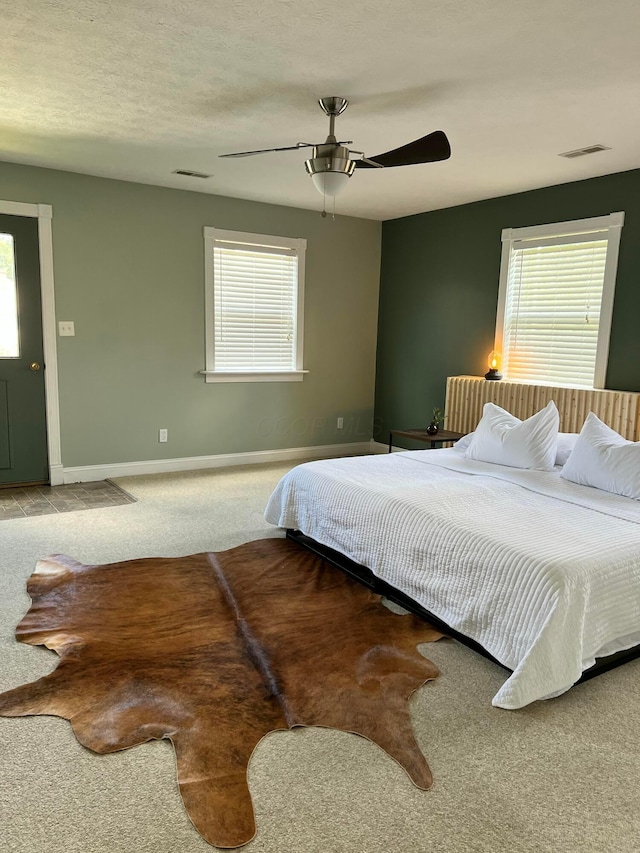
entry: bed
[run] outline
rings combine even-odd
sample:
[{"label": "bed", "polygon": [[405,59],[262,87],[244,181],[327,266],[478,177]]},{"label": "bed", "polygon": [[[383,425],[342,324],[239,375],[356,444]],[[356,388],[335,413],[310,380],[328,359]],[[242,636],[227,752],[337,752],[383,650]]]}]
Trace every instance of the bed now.
[{"label": "bed", "polygon": [[560,477],[560,467],[547,471],[518,469],[466,458],[457,448],[316,461],[299,465],[282,478],[268,502],[264,518],[282,528],[299,531],[307,540],[342,556],[348,564],[367,567],[372,576],[418,605],[419,611],[432,614],[455,635],[482,649],[511,672],[493,700],[493,705],[510,710],[564,693],[599,659],[622,653],[628,658],[640,653],[640,501],[572,483]]}]

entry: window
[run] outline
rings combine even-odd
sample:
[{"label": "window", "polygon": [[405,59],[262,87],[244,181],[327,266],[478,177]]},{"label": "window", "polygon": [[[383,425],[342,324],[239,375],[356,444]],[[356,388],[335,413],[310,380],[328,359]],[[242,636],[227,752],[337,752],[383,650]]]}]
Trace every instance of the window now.
[{"label": "window", "polygon": [[18,308],[16,284],[15,267],[14,239],[12,235],[7,233],[0,233],[0,358],[19,358],[20,354],[18,316]]},{"label": "window", "polygon": [[18,328],[18,295],[16,289],[15,253],[12,234],[0,234],[0,358],[20,358],[20,344]]},{"label": "window", "polygon": [[605,382],[619,242],[625,213],[615,213],[607,216],[540,226],[504,230],[495,349],[502,353],[502,371],[505,378],[537,383],[602,389]]},{"label": "window", "polygon": [[207,382],[234,381],[301,381],[305,372],[302,368],[304,272],[306,240],[245,233],[206,227],[205,234],[206,316],[206,368],[203,372]]}]

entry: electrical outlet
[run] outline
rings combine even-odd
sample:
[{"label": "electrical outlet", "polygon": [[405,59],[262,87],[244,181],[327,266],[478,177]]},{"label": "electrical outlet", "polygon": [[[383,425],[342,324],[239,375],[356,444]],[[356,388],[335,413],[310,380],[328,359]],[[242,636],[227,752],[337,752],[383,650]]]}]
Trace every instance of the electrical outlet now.
[{"label": "electrical outlet", "polygon": [[158,440],[160,443],[164,443],[168,442],[168,429],[159,429],[159,435]]},{"label": "electrical outlet", "polygon": [[337,418],[337,429],[343,429],[343,419],[344,418],[341,417]]},{"label": "electrical outlet", "polygon": [[59,336],[75,336],[74,321],[59,321],[58,325],[59,329]]}]

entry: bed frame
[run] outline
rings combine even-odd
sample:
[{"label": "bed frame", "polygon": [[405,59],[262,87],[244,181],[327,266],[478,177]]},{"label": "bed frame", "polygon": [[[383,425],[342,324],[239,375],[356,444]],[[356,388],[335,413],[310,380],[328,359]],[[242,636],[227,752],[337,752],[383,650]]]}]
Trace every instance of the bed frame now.
[{"label": "bed frame", "polygon": [[[379,594],[399,605],[430,624],[437,629],[494,662],[507,671],[512,672],[477,642],[453,629],[406,594],[375,576],[371,570],[355,562],[338,552],[319,543],[297,530],[287,529],[286,536],[322,558]],[[597,659],[594,665],[583,672],[581,678],[575,683],[581,683],[630,661],[640,657],[640,645]]]}]

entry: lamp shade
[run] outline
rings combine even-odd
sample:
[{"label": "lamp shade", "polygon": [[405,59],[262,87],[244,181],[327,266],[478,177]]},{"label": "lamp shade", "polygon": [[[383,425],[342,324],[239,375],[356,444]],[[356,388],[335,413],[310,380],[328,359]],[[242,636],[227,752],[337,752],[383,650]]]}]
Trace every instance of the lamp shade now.
[{"label": "lamp shade", "polygon": [[487,358],[487,368],[495,370],[500,370],[500,362],[501,360],[500,353],[493,349]]},{"label": "lamp shade", "polygon": [[500,372],[501,360],[501,356],[499,352],[493,350],[489,355],[487,359],[488,371],[485,375],[485,379],[490,380],[498,380],[502,379],[502,373]]},{"label": "lamp shade", "polygon": [[319,192],[324,195],[330,197],[334,197],[339,194],[346,185],[348,181],[349,175],[344,172],[317,172],[311,176],[314,185]]}]

